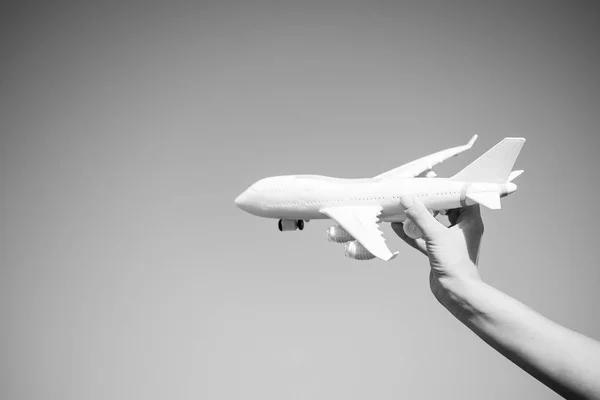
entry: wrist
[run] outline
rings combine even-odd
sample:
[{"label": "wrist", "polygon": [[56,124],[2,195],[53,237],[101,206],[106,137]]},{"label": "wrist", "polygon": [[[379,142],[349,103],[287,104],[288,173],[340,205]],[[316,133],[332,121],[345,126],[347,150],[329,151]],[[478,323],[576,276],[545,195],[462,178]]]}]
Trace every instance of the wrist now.
[{"label": "wrist", "polygon": [[431,278],[438,282],[432,282],[431,288],[435,296],[440,303],[454,315],[461,320],[469,319],[478,313],[473,302],[476,302],[477,294],[481,292],[481,288],[486,285],[477,273],[472,275],[434,277]]}]

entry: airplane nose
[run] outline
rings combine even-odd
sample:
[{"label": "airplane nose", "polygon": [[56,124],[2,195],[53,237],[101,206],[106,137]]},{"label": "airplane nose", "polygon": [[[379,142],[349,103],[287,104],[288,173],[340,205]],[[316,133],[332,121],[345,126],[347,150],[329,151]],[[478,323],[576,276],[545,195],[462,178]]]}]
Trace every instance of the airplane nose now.
[{"label": "airplane nose", "polygon": [[243,193],[236,197],[236,198],[234,201],[237,207],[240,208],[242,207],[244,203],[245,193],[244,191]]},{"label": "airplane nose", "polygon": [[237,207],[245,211],[248,211],[250,200],[249,198],[250,196],[247,190],[242,193],[235,199],[235,203]]}]

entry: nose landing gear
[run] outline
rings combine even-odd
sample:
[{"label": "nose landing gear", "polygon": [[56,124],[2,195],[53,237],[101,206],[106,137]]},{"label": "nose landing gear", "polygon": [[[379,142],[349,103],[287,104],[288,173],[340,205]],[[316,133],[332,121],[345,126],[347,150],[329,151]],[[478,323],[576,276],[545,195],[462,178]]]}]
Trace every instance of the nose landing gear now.
[{"label": "nose landing gear", "polygon": [[297,229],[301,230],[305,229],[304,228],[305,223],[304,220],[296,220],[280,219],[278,223],[278,227],[280,231],[292,231]]}]

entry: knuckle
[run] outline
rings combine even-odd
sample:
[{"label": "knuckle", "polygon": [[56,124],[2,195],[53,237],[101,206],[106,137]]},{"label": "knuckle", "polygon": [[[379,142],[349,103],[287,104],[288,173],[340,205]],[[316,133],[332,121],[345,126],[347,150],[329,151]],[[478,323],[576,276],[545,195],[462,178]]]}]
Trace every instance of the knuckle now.
[{"label": "knuckle", "polygon": [[422,219],[423,216],[425,212],[427,212],[425,208],[423,207],[418,207],[414,206],[407,210],[409,216],[414,219]]}]

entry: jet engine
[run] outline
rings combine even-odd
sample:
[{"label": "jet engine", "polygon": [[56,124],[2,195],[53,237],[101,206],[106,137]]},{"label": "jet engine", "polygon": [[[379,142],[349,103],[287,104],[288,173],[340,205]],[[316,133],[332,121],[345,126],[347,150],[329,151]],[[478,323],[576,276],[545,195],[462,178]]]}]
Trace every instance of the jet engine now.
[{"label": "jet engine", "polygon": [[345,243],[354,239],[350,234],[339,225],[335,225],[328,228],[326,232],[327,236],[327,240],[338,243]]},{"label": "jet engine", "polygon": [[304,221],[302,220],[295,220],[281,219],[278,223],[278,227],[280,231],[293,231],[297,229],[302,230],[303,230],[304,226]]},{"label": "jet engine", "polygon": [[345,244],[345,255],[350,258],[358,260],[370,260],[376,257],[366,249],[360,242],[356,241],[352,241]]}]

